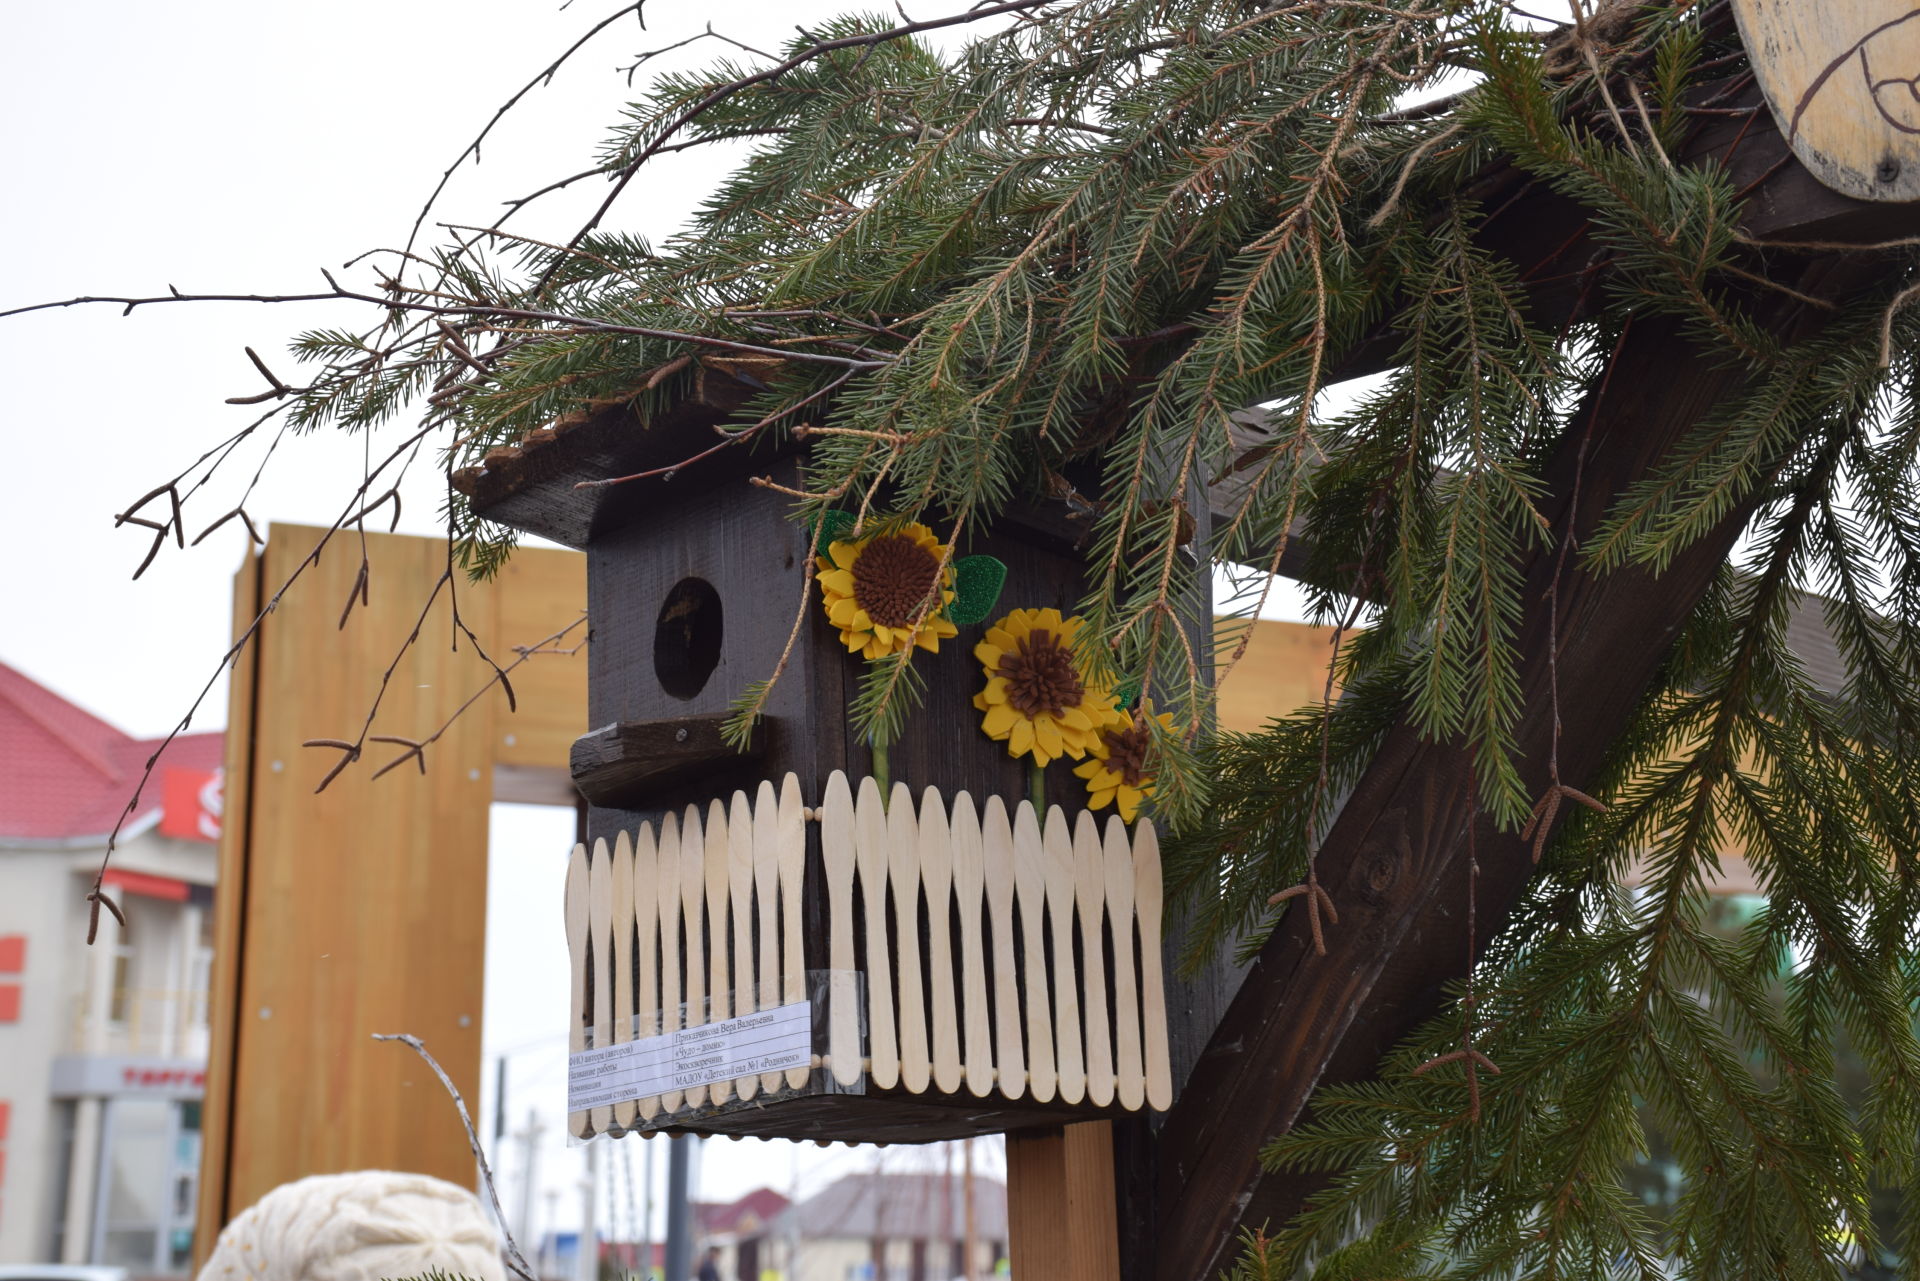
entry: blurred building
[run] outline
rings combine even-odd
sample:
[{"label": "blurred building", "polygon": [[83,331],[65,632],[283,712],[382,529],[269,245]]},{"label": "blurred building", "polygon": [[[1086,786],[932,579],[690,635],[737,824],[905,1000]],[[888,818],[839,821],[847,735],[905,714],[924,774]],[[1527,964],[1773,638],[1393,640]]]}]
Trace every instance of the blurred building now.
[{"label": "blurred building", "polygon": [[105,884],[128,918],[124,930],[103,912],[97,945],[86,947],[88,889],[105,855],[107,838],[158,743],[134,738],[0,663],[0,1263],[60,1261],[118,1264],[142,1275],[186,1272],[190,1255],[208,1035],[211,911],[220,810],[221,734],[195,734],[176,739],[124,826]]},{"label": "blurred building", "polygon": [[[983,1279],[995,1276],[1007,1255],[1007,1205],[1005,1184],[980,1174],[967,1181],[958,1174],[872,1171],[847,1175],[778,1215],[765,1235],[783,1281],[950,1281],[967,1276]],[[733,1249],[727,1249],[726,1281],[762,1281],[759,1275],[738,1271]],[[968,1223],[966,1196],[969,1183],[972,1191],[973,1270],[965,1270]]]}]

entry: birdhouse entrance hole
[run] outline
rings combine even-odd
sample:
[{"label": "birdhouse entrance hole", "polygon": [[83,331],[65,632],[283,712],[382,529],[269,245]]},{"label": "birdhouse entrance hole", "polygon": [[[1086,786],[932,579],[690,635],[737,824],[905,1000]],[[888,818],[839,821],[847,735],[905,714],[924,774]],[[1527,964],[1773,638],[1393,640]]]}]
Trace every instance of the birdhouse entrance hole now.
[{"label": "birdhouse entrance hole", "polygon": [[718,664],[723,634],[723,615],[720,597],[710,583],[698,577],[687,577],[675,584],[664,600],[656,624],[654,651],[654,670],[662,688],[673,697],[689,701],[700,693]]}]

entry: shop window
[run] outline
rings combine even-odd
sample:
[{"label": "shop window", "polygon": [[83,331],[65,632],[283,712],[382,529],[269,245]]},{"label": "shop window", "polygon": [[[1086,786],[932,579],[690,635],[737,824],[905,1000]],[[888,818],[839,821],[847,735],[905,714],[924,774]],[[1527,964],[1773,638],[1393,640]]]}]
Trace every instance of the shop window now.
[{"label": "shop window", "polygon": [[124,1024],[128,1022],[131,1010],[132,996],[130,989],[132,950],[128,945],[116,945],[113,961],[112,984],[109,1008],[109,1020],[116,1024]]}]

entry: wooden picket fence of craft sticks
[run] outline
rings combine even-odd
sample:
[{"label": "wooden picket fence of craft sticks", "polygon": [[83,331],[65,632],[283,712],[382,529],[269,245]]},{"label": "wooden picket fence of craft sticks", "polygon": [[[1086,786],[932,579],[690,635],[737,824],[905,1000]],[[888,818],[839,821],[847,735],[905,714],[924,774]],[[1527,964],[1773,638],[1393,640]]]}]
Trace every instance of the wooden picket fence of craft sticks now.
[{"label": "wooden picket fence of craft sticks", "polygon": [[[897,782],[886,805],[873,778],[862,778],[857,795],[836,771],[817,810],[804,807],[796,777],[720,800],[616,838],[573,850],[566,882],[566,920],[572,971],[571,1050],[607,1045],[809,999],[801,933],[807,821],[819,822],[828,907],[827,1051],[818,1064],[844,1086],[866,1077],[876,1088],[1119,1108],[1168,1108],[1172,1094],[1161,947],[1162,877],[1155,830],[1142,819],[1131,834],[1119,819],[1048,807],[1043,823],[1028,801],[1010,811],[997,795],[979,808],[964,790],[949,803],[932,787],[916,803],[908,786]],[[810,1069],[799,1067],[569,1114],[570,1131],[580,1136],[666,1124],[676,1113],[806,1085]],[[867,1002],[863,1052],[855,933],[864,941]]]}]

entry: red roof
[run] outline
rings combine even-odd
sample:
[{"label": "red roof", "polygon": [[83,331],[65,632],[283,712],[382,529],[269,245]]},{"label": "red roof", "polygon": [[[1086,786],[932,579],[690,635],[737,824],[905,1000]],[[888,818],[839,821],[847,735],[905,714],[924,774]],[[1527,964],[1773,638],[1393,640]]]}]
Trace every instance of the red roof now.
[{"label": "red roof", "polygon": [[[162,740],[135,738],[84,710],[5,664],[0,662],[0,838],[56,840],[106,836],[133,795],[144,765]],[[223,751],[222,732],[181,735],[169,746],[155,774],[142,793],[136,821],[144,821],[161,810],[164,776],[170,768],[206,772],[220,768]]]},{"label": "red roof", "polygon": [[761,1187],[730,1203],[694,1203],[692,1208],[696,1231],[702,1236],[734,1234],[743,1232],[749,1235],[764,1232],[773,1219],[790,1204],[789,1199],[773,1189]]}]

